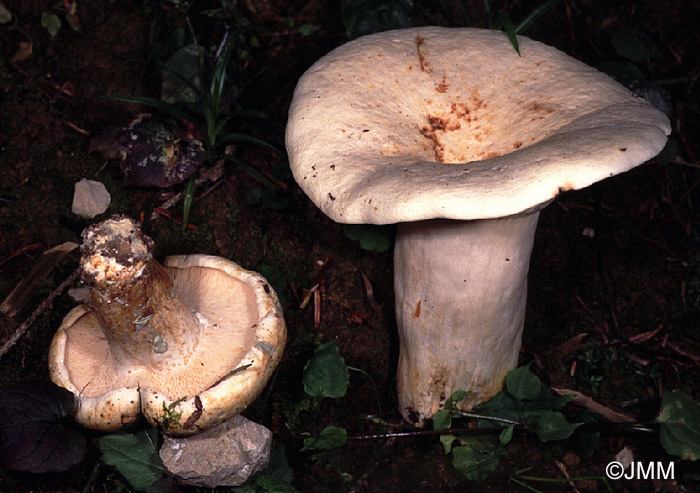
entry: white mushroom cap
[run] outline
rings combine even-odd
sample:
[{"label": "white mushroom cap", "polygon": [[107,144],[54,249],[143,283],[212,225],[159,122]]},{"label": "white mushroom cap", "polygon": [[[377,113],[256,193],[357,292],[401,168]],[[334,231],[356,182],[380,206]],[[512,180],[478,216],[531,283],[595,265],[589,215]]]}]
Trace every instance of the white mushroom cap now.
[{"label": "white mushroom cap", "polygon": [[[105,314],[95,299],[105,293],[91,294],[92,308],[81,304],[68,314],[53,339],[49,354],[50,374],[53,381],[76,395],[75,417],[82,425],[103,430],[118,429],[135,421],[140,413],[170,434],[187,435],[206,429],[239,413],[253,401],[264,387],[281,357],[285,344],[286,330],[277,296],[263,277],[223,258],[201,255],[167,257],[164,270],[151,259],[145,243],[133,237],[128,243],[135,257],[127,257],[114,249],[115,241],[106,242],[100,247],[114,255],[98,254],[83,257],[83,270],[99,282],[105,274],[108,286],[118,282],[125,284],[115,293],[142,292],[125,285],[147,286],[150,298],[147,302],[126,294],[107,299],[106,305],[127,306],[118,316],[126,319],[119,334],[105,320],[114,313]],[[132,318],[147,309],[150,316]],[[114,341],[123,336],[127,341]],[[120,226],[126,219],[115,222]],[[114,273],[116,281],[109,278]]]},{"label": "white mushroom cap", "polygon": [[503,32],[470,28],[422,27],[369,35],[340,46],[319,61],[300,78],[291,107],[286,137],[291,168],[298,183],[320,209],[337,222],[384,224],[435,218],[482,219],[514,215],[547,202],[563,190],[578,189],[630,169],[653,157],[662,149],[671,130],[667,116],[602,73],[553,48],[520,36],[520,57]]}]

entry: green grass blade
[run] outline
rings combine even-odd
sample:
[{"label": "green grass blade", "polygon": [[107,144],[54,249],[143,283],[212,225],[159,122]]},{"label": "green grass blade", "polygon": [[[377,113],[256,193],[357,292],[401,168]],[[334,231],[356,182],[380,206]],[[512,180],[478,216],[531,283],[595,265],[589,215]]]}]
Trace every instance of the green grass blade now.
[{"label": "green grass blade", "polygon": [[501,15],[501,21],[504,29],[515,50],[519,56],[521,56],[519,48],[519,43],[512,23],[509,16],[505,13]]},{"label": "green grass blade", "polygon": [[463,16],[465,21],[465,25],[470,28],[472,25],[471,21],[467,12],[466,8],[461,0],[457,0],[457,5]]},{"label": "green grass blade", "polygon": [[515,33],[519,34],[523,32],[527,29],[542,15],[557,4],[562,2],[562,0],[548,0],[532,11],[515,29]]},{"label": "green grass blade", "polygon": [[256,169],[254,167],[244,160],[235,156],[228,156],[227,154],[224,158],[240,167],[253,178],[260,183],[266,187],[273,189],[278,189],[279,187],[274,183],[263,175]]},{"label": "green grass blade", "polygon": [[488,0],[483,0],[483,9],[486,16],[487,23],[487,27],[492,30],[492,22],[490,5]]},{"label": "green grass blade", "polygon": [[210,98],[212,103],[218,108],[224,91],[227,69],[233,52],[239,37],[243,30],[237,29],[232,32],[223,49],[219,56],[216,60],[210,88]]},{"label": "green grass blade", "polygon": [[238,133],[229,133],[221,137],[218,142],[221,143],[244,143],[257,146],[269,151],[285,159],[286,159],[286,153],[277,147],[261,139]]},{"label": "green grass blade", "polygon": [[185,231],[187,227],[191,208],[193,203],[196,177],[199,173],[193,173],[189,178],[185,190],[185,194],[183,204],[183,214],[182,231]]}]

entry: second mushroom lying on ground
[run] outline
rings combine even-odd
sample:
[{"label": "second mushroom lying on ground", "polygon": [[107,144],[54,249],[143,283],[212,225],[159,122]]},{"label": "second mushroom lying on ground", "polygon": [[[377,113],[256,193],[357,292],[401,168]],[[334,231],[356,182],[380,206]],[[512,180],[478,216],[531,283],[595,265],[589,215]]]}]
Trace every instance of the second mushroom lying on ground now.
[{"label": "second mushroom lying on ground", "polygon": [[134,422],[140,413],[168,434],[189,435],[209,428],[239,413],[254,400],[266,384],[281,356],[285,345],[286,329],[277,297],[265,279],[223,258],[201,255],[167,257],[163,267],[152,258],[152,240],[143,234],[135,222],[125,217],[115,217],[89,227],[83,234],[81,277],[90,287],[89,304],[78,306],[67,315],[52,342],[49,358],[51,380],[75,394],[75,420],[88,427],[103,430],[115,430]]},{"label": "second mushroom lying on ground", "polygon": [[579,189],[637,166],[660,152],[671,129],[666,116],[610,78],[555,49],[519,36],[521,58],[503,32],[474,29],[452,29],[429,27],[385,32],[357,39],[340,47],[317,62],[299,81],[290,110],[286,139],[290,164],[296,180],[317,206],[338,223],[399,224],[394,255],[396,312],[401,344],[397,381],[401,414],[409,421],[420,426],[437,412],[456,389],[471,392],[459,405],[466,410],[498,393],[506,375],[517,363],[525,312],[528,267],[539,211],[563,190]]}]

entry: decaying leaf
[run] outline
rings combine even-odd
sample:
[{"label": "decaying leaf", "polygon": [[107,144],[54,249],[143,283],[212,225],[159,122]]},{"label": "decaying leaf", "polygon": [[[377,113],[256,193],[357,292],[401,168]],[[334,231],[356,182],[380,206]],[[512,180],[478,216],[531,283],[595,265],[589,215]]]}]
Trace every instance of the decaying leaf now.
[{"label": "decaying leaf", "polygon": [[0,467],[20,471],[38,473],[65,471],[81,461],[85,455],[87,449],[85,437],[77,431],[66,426],[63,422],[73,406],[73,396],[69,391],[49,383],[24,383],[14,387],[0,390]]},{"label": "decaying leaf", "polygon": [[154,117],[149,114],[141,114],[118,132],[116,140],[122,159],[121,168],[124,174],[124,183],[128,186],[145,186],[168,187],[182,182],[204,163],[206,156],[202,143],[196,139],[179,139],[177,123],[171,119]]}]

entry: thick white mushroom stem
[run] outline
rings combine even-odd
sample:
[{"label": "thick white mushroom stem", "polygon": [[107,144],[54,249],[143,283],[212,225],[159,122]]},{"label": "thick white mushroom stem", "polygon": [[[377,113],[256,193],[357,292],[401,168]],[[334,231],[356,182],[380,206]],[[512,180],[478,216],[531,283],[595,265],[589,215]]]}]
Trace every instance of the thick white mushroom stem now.
[{"label": "thick white mushroom stem", "polygon": [[170,278],[162,266],[155,261],[151,254],[153,243],[129,217],[115,217],[90,227],[84,232],[81,262],[82,278],[90,287],[89,302],[103,329],[105,337],[109,345],[117,374],[125,375],[140,367],[158,373],[184,367],[197,344],[202,324],[176,293]]},{"label": "thick white mushroom stem", "polygon": [[432,220],[399,224],[394,254],[396,313],[401,344],[397,380],[400,411],[406,420],[420,427],[440,409],[456,390],[471,392],[458,406],[466,411],[501,391],[505,376],[517,365],[525,314],[528,269],[539,212],[528,214],[504,218],[466,221]]}]

